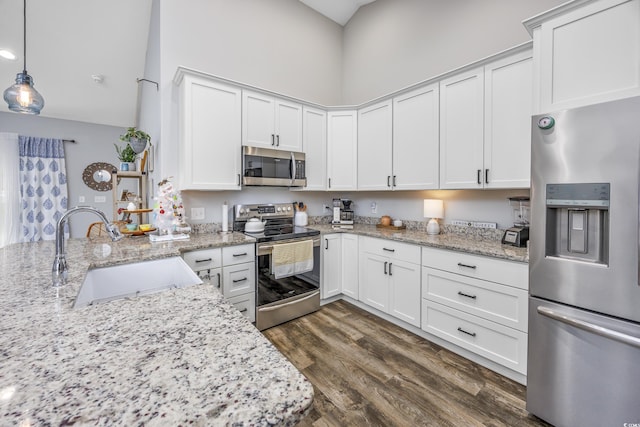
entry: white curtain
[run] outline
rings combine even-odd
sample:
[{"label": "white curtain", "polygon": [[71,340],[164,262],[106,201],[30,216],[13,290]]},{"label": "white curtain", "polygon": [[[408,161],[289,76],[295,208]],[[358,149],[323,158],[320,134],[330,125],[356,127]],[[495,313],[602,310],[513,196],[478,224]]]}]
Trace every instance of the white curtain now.
[{"label": "white curtain", "polygon": [[0,214],[0,247],[19,242],[20,218],[19,168],[18,134],[0,132],[0,151],[2,154],[0,157]]},{"label": "white curtain", "polygon": [[21,217],[22,228],[20,241],[30,242],[55,239],[56,223],[68,208],[68,198],[66,168],[64,154],[64,146],[62,140],[58,139],[31,137],[19,135],[20,171]]}]

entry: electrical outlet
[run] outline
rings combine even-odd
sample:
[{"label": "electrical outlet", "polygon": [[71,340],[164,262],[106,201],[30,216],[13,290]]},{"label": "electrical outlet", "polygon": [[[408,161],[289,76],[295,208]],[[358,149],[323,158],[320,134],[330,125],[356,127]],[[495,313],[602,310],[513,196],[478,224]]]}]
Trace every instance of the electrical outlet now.
[{"label": "electrical outlet", "polygon": [[85,196],[79,196],[78,199],[78,203],[85,203],[86,201]]},{"label": "electrical outlet", "polygon": [[485,228],[496,229],[497,227],[497,223],[493,222],[467,221],[469,220],[452,220],[449,224],[460,226],[478,228]]},{"label": "electrical outlet", "polygon": [[191,219],[194,220],[204,220],[205,218],[205,209],[206,208],[203,207],[199,208],[191,208]]},{"label": "electrical outlet", "polygon": [[373,214],[377,213],[377,204],[375,201],[371,203],[371,211]]},{"label": "electrical outlet", "polygon": [[106,203],[106,197],[104,196],[94,196],[94,203]]},{"label": "electrical outlet", "polygon": [[471,221],[461,220],[452,220],[450,223],[453,225],[470,227],[472,226],[472,222]]},{"label": "electrical outlet", "polygon": [[473,227],[478,228],[483,228],[496,229],[497,227],[497,223],[491,222],[474,222],[474,223]]}]

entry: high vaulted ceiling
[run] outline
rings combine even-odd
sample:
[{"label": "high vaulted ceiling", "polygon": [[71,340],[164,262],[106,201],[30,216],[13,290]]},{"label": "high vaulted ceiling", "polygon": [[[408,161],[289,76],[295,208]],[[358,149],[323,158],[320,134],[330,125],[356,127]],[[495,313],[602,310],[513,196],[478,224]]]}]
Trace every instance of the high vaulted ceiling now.
[{"label": "high vaulted ceiling", "polygon": [[320,13],[341,25],[344,26],[361,6],[371,3],[376,0],[300,0],[301,2]]},{"label": "high vaulted ceiling", "polygon": [[[138,91],[137,78],[143,78],[151,9],[151,0],[27,0],[27,71],[34,78],[35,87],[45,99],[45,105],[41,116],[126,127],[133,126],[136,114]],[[15,77],[23,68],[23,2],[19,0],[0,0],[0,49],[10,49],[18,56],[17,60],[11,61],[0,58],[0,92],[15,83]],[[100,75],[103,79],[102,83],[97,83],[91,75]],[[3,101],[0,111],[9,112],[7,104]]]}]

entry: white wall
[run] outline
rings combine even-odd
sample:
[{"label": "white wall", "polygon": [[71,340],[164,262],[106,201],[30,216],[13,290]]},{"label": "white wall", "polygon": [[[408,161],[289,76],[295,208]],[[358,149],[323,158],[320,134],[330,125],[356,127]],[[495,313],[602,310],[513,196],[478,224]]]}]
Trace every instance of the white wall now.
[{"label": "white wall", "polygon": [[[105,212],[108,218],[112,218],[112,192],[99,192],[91,189],[85,185],[82,179],[82,173],[89,164],[96,162],[107,162],[117,167],[119,163],[113,143],[121,144],[118,137],[124,132],[124,128],[58,119],[12,113],[0,112],[0,132],[11,132],[29,136],[45,137],[76,140],[76,143],[65,143],[65,156],[68,180],[69,206],[72,207],[80,204],[93,206]],[[71,237],[84,237],[90,223],[100,220],[91,214],[78,214],[69,219]],[[105,196],[106,203],[97,203],[93,200],[95,196]],[[86,203],[78,203],[79,196],[85,196]]]},{"label": "white wall", "polygon": [[379,0],[361,7],[345,27],[343,45],[343,104],[359,104],[496,53],[531,39],[521,21],[565,2],[565,0],[484,0],[480,1],[458,0]]}]

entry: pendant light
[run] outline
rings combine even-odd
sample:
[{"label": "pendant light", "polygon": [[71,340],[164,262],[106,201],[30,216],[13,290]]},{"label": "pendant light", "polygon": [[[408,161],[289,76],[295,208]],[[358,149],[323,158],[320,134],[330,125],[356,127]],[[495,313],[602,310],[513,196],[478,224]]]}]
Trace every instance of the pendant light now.
[{"label": "pendant light", "polygon": [[44,99],[33,86],[33,78],[27,73],[26,64],[26,0],[23,0],[23,24],[24,32],[23,36],[24,50],[24,64],[23,71],[17,74],[15,84],[11,86],[4,91],[4,99],[8,104],[10,110],[16,112],[21,113],[38,115],[44,106]]}]

